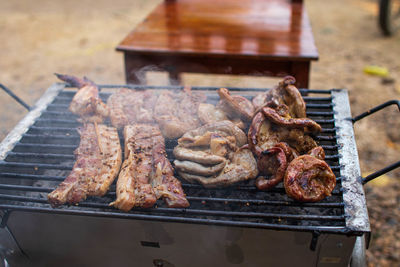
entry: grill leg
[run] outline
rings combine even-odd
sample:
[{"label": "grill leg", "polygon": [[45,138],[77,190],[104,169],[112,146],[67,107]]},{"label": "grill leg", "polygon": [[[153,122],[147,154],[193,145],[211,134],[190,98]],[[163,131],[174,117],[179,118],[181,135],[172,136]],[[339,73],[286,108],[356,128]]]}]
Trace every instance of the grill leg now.
[{"label": "grill leg", "polygon": [[356,239],[355,245],[353,251],[351,260],[350,265],[350,267],[366,267],[366,255],[365,251],[366,249],[365,240],[365,236],[358,236]]}]

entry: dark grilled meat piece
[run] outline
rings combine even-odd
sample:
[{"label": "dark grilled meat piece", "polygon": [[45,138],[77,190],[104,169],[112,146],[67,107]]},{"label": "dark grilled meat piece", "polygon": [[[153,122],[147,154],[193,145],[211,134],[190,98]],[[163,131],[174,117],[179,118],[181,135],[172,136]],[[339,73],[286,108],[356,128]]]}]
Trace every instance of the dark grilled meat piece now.
[{"label": "dark grilled meat piece", "polygon": [[271,106],[269,107],[278,106],[284,104],[288,106],[290,116],[294,118],[306,118],[306,106],[304,101],[298,89],[294,86],[295,82],[295,78],[290,76],[286,76],[278,86],[264,93],[260,94],[253,98],[252,102],[257,111],[258,110],[265,106]]},{"label": "dark grilled meat piece", "polygon": [[82,79],[73,76],[67,75],[55,74],[59,79],[68,83],[73,86],[77,87],[79,89],[73,98],[70,104],[69,110],[73,113],[80,116],[80,120],[83,122],[91,122],[102,123],[105,118],[108,117],[109,113],[107,106],[103,103],[99,96],[98,86],[93,82],[86,78]]},{"label": "dark grilled meat piece", "polygon": [[[315,125],[316,123],[309,119],[300,119],[305,122],[303,127],[301,127],[301,123],[297,122],[289,125],[286,122],[282,124],[277,124],[264,113],[260,112],[255,116],[249,129],[248,136],[249,147],[257,156],[263,151],[269,149],[281,142],[285,142],[301,154],[307,153],[308,151],[317,146],[317,144],[309,134],[307,130],[313,129],[318,130],[319,128]],[[270,110],[267,114],[275,110]],[[312,127],[308,125],[314,125]]]},{"label": "dark grilled meat piece", "polygon": [[116,92],[111,95],[107,101],[107,106],[110,112],[110,116],[111,124],[118,129],[122,128],[126,125],[137,123],[154,123],[153,110],[157,100],[157,96],[150,91],[137,91],[126,88],[121,88]]},{"label": "dark grilled meat piece", "polygon": [[[271,188],[275,186],[282,181],[285,174],[286,169],[287,165],[287,158],[282,148],[276,146],[262,152],[258,157],[257,164],[260,176],[256,178],[256,187],[261,190],[266,190]],[[271,176],[268,178],[265,176]]]},{"label": "dark grilled meat piece", "polygon": [[[330,196],[336,184],[336,177],[326,162],[311,155],[302,155],[295,159],[288,165],[284,179],[284,184],[286,192],[290,197],[298,201],[305,202],[316,202],[321,200],[328,196]],[[310,153],[314,154],[315,151]]]},{"label": "dark grilled meat piece", "polygon": [[71,172],[67,177],[55,190],[48,194],[48,200],[53,207],[61,205],[65,203],[74,204],[78,203],[83,200],[88,196],[103,196],[108,190],[118,173],[120,169],[122,155],[117,129],[103,125],[91,124],[87,124],[82,128],[78,129],[81,137],[80,145],[75,151],[76,161]]}]

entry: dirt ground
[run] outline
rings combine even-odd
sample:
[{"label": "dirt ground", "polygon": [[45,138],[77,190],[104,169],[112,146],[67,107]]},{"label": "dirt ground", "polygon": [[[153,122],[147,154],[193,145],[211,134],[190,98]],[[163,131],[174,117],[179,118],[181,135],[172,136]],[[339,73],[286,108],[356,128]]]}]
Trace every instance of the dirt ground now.
[{"label": "dirt ground", "polygon": [[[61,1],[57,0],[17,1],[0,1],[0,82],[10,88],[25,101],[32,105],[52,83],[56,82],[53,72],[73,74],[80,76],[86,75],[98,83],[124,83],[122,55],[114,49],[124,36],[152,10],[159,1],[131,0],[98,1],[80,0]],[[315,39],[321,59],[312,65],[310,88],[320,89],[345,88],[349,90],[352,112],[356,115],[374,106],[391,99],[400,99],[400,34],[391,38],[383,38],[377,26],[377,1],[369,0],[345,0],[327,1],[307,0],[306,4],[312,24]],[[400,266],[400,212],[399,208],[400,196],[400,170],[393,171],[377,181],[365,186],[373,236],[367,255],[369,266]],[[400,159],[400,124],[399,113],[394,106],[359,122],[355,126],[362,171],[365,175]],[[206,75],[184,75],[184,84],[193,85],[242,86],[269,87],[275,84],[277,79]],[[0,141],[27,112],[4,93],[0,91]],[[376,65],[388,68],[390,75],[388,79],[364,74],[363,68],[369,65]],[[153,73],[149,78],[151,84],[163,84],[167,82],[166,75]]]}]

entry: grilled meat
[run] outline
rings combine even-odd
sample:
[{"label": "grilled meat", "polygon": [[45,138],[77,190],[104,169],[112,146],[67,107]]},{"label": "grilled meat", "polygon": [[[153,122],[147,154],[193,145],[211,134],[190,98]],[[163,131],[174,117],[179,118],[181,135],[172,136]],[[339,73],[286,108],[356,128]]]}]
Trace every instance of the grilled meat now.
[{"label": "grilled meat", "polygon": [[[231,136],[235,138],[236,146],[240,147],[246,144],[247,140],[246,136],[243,131],[236,126],[233,122],[229,121],[221,121],[217,122],[204,125],[194,130],[190,131],[186,133],[178,140],[178,144],[184,147],[188,147],[206,145],[210,143],[212,133],[218,134],[222,136]],[[207,139],[204,141],[202,140]]]},{"label": "grilled meat", "polygon": [[[291,118],[288,107],[284,104],[280,104],[274,108],[267,107],[263,107],[255,116],[249,130],[248,135],[249,146],[257,158],[259,170],[262,176],[258,177],[255,185],[262,190],[266,190],[271,188],[283,180],[287,165],[300,154],[304,154],[311,150],[316,154],[321,154],[322,152],[316,148],[317,144],[309,134],[320,132],[323,128],[311,119],[303,118]],[[270,176],[268,180],[266,176]]]},{"label": "grilled meat", "polygon": [[198,107],[198,116],[202,123],[205,124],[219,121],[228,120],[228,118],[224,111],[216,107],[212,104],[204,103],[200,103]]},{"label": "grilled meat", "polygon": [[288,119],[278,115],[277,111],[268,107],[264,107],[261,112],[257,113],[253,120],[248,133],[248,139],[250,148],[257,156],[263,151],[272,148],[278,143],[285,142],[301,154],[305,153],[318,145],[316,143],[308,133],[318,133],[322,128],[316,123],[310,119],[305,118],[301,119],[294,119],[290,118]]},{"label": "grilled meat", "polygon": [[298,201],[305,202],[316,202],[321,200],[330,195],[336,184],[336,177],[326,162],[311,155],[315,153],[315,151],[308,155],[302,155],[292,161],[287,168],[284,179],[284,184],[286,192],[290,197]]},{"label": "grilled meat", "polygon": [[99,96],[98,87],[93,82],[86,78],[80,79],[74,76],[57,74],[56,75],[59,79],[68,83],[73,86],[79,88],[78,92],[75,95],[70,103],[69,110],[73,113],[80,116],[80,121],[85,122],[91,122],[102,123],[105,118],[108,117],[109,113],[107,106],[103,103]]},{"label": "grilled meat", "polygon": [[164,137],[168,139],[172,139],[181,137],[186,132],[200,126],[201,122],[197,114],[198,105],[206,100],[206,96],[201,93],[192,93],[189,86],[179,93],[175,93],[168,91],[160,94],[156,102],[154,110],[154,117],[157,122]]},{"label": "grilled meat", "polygon": [[153,206],[159,197],[163,197],[169,207],[186,207],[189,205],[184,194],[179,181],[174,177],[172,168],[166,157],[164,140],[158,127],[154,125],[144,124],[126,125],[124,129],[125,147],[125,158],[117,183],[116,193],[118,198],[110,204],[124,211],[128,211],[134,207],[139,207],[148,208]]},{"label": "grilled meat", "polygon": [[241,130],[230,121],[221,121],[202,126],[183,135],[178,141],[178,145],[174,150],[174,154],[176,158],[174,162],[176,170],[181,177],[190,182],[197,182],[202,184],[207,187],[228,186],[239,181],[255,178],[258,172],[256,162],[250,150],[246,148],[239,149],[246,144],[246,137],[242,130]]},{"label": "grilled meat", "polygon": [[234,117],[234,115],[232,119],[229,119],[227,114],[222,109],[211,104],[205,103],[200,103],[198,109],[198,116],[200,120],[203,124],[205,124],[226,120],[230,120],[237,126],[241,129],[244,130],[246,127],[245,123],[238,117]]},{"label": "grilled meat", "polygon": [[256,177],[258,173],[257,164],[250,150],[246,148],[242,148],[244,149],[239,149],[234,153],[232,158],[228,161],[224,168],[220,172],[213,176],[204,176],[197,174],[193,174],[182,171],[178,169],[178,173],[181,177],[189,182],[194,183],[199,183],[206,187],[224,187],[232,185],[238,182],[247,180],[252,179]]},{"label": "grilled meat", "polygon": [[153,172],[151,178],[151,183],[156,194],[157,199],[158,198],[162,197],[166,203],[168,207],[181,208],[188,207],[189,203],[187,200],[182,188],[180,181],[174,177],[174,173],[173,168],[166,156],[164,138],[160,135],[154,140],[153,155]]},{"label": "grilled meat", "polygon": [[298,89],[294,86],[295,82],[295,77],[287,76],[280,82],[278,86],[264,93],[258,95],[253,98],[252,102],[257,111],[258,110],[265,106],[277,106],[283,104],[287,105],[289,108],[289,113],[291,117],[296,118],[306,118],[306,106],[304,101]]},{"label": "grilled meat", "polygon": [[[258,169],[261,176],[257,177],[256,182],[256,187],[261,190],[266,190],[271,188],[275,186],[282,181],[285,174],[286,169],[287,165],[287,158],[282,148],[276,146],[264,151],[259,156],[257,162]],[[268,180],[266,176],[271,176]]]},{"label": "grilled meat", "polygon": [[254,114],[255,109],[251,101],[247,100],[245,97],[237,95],[232,96],[227,88],[220,88],[218,91],[221,100],[219,102],[217,106],[219,109],[223,110],[228,117],[232,120],[239,119],[245,122],[250,122]]},{"label": "grilled meat", "polygon": [[201,148],[195,149],[197,148],[187,148],[183,146],[176,146],[173,152],[176,158],[181,160],[184,161],[189,161],[202,164],[205,165],[216,165],[221,163],[225,161],[225,158],[220,156],[211,154],[206,151],[202,151]]},{"label": "grilled meat", "polygon": [[153,115],[153,111],[157,98],[158,97],[149,91],[137,91],[126,88],[121,88],[116,92],[111,95],[107,101],[107,106],[110,112],[110,117],[111,123],[114,127],[118,128],[122,128],[126,125],[137,123],[150,123],[154,122]]},{"label": "grilled meat", "polygon": [[79,131],[81,138],[79,146],[75,151],[76,161],[71,172],[63,182],[53,191],[48,196],[48,200],[53,207],[61,205],[65,203],[75,204],[83,200],[88,196],[103,196],[108,190],[118,173],[121,165],[121,154],[122,154],[117,131],[115,128],[90,123],[85,125]]},{"label": "grilled meat", "polygon": [[152,153],[153,141],[152,137],[158,134],[158,132],[153,132],[153,128],[149,125],[127,125],[124,129],[125,150],[124,161],[117,182],[116,191],[117,199],[113,202],[109,204],[124,211],[130,211],[134,206],[148,208],[153,206],[157,199],[154,191],[150,183],[150,178],[152,171]]}]

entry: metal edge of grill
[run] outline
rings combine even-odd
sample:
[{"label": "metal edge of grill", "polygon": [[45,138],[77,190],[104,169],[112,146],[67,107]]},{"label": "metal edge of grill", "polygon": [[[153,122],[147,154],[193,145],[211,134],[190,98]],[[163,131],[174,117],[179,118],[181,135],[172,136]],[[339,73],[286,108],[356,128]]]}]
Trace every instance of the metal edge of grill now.
[{"label": "metal edge of grill", "polygon": [[[360,235],[364,232],[369,232],[368,216],[366,212],[366,206],[361,207],[361,212],[357,212],[357,205],[351,200],[355,195],[352,190],[344,190],[343,195],[346,195],[345,212],[346,218],[346,227],[338,226],[339,227],[327,226],[317,226],[273,225],[266,224],[260,225],[256,223],[247,223],[231,221],[205,220],[187,220],[188,218],[182,221],[193,223],[202,223],[220,225],[226,225],[250,227],[261,228],[271,228],[277,230],[294,230],[311,231],[330,232],[346,234],[355,234]],[[14,147],[31,126],[37,120],[50,104],[67,85],[57,83],[52,85],[38,101],[32,110],[26,116],[9,134],[0,145],[0,160],[4,160],[7,155]],[[345,134],[352,134],[352,140],[338,140],[342,147],[350,146],[344,153],[356,150],[352,125],[345,125],[349,121],[345,120],[350,117],[350,108],[349,106],[343,110],[336,110],[340,103],[343,104],[344,99],[348,104],[347,91],[343,90],[301,90],[302,93],[312,92],[315,93],[331,93],[334,102],[335,118],[339,126],[340,131],[347,127]],[[88,212],[81,213],[71,210],[62,210],[54,209],[52,213],[85,215],[89,216],[112,217],[139,219],[147,219],[139,214],[124,214],[113,212]],[[351,185],[358,176],[351,176],[354,174],[359,174],[358,157],[356,152],[356,158],[340,161],[340,166],[347,166],[346,181]],[[134,89],[179,89],[183,87],[171,86],[147,86],[123,85],[119,86],[113,85],[98,86],[101,88],[109,88],[128,87]],[[15,207],[7,205],[1,205],[0,208],[12,211],[13,209],[23,211],[50,212],[46,209],[25,207]],[[171,221],[180,222],[179,218],[164,216],[157,218],[153,216],[152,219],[163,221]],[[244,91],[248,90],[257,91],[265,90],[266,89],[242,88],[233,88],[233,91]],[[361,202],[365,202],[362,186],[361,193],[358,197],[362,196]],[[214,90],[218,87],[208,87],[204,90]],[[349,156],[354,156],[354,151],[353,154],[349,153]],[[205,89],[200,87],[192,89]],[[360,214],[362,219],[358,218]],[[340,117],[336,118],[339,113]]]},{"label": "metal edge of grill", "polygon": [[4,160],[9,152],[13,149],[16,144],[35,122],[37,118],[39,118],[44,110],[46,110],[47,106],[56,98],[60,91],[61,91],[65,88],[65,84],[60,83],[56,83],[51,86],[45,92],[36,103],[32,109],[14,128],[5,138],[0,144],[0,160]]},{"label": "metal edge of grill", "polygon": [[370,232],[370,228],[365,195],[361,179],[361,173],[359,163],[359,158],[357,150],[354,131],[353,127],[349,100],[347,90],[341,89],[334,89],[332,92],[333,107],[335,119],[335,123],[337,130],[337,142],[339,146],[338,150],[340,155],[339,162],[342,167],[341,170],[344,206],[346,217],[346,225],[351,231]]}]

